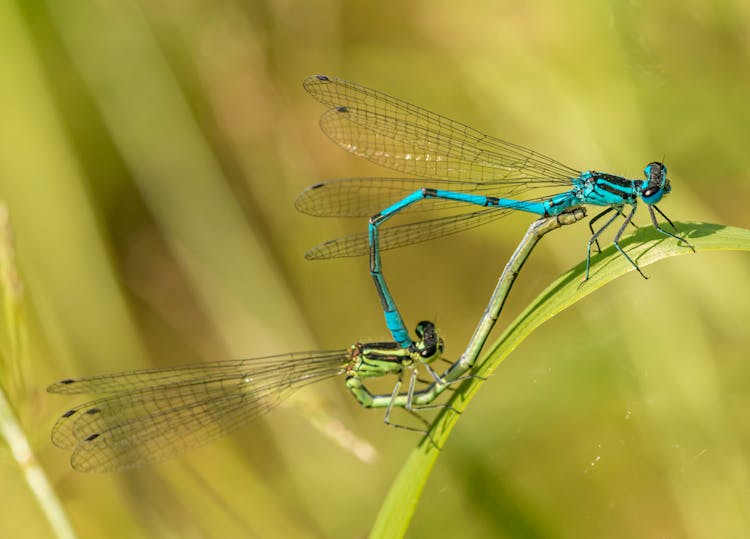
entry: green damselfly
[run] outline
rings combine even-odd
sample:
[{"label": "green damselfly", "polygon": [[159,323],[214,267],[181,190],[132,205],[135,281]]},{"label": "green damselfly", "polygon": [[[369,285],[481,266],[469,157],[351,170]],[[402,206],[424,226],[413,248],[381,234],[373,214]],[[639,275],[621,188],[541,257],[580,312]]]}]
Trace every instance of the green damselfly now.
[{"label": "green damselfly", "polygon": [[[59,447],[72,450],[71,464],[75,470],[86,472],[106,472],[136,467],[160,461],[204,444],[269,411],[296,390],[306,385],[343,374],[346,386],[360,404],[368,408],[385,408],[385,422],[397,426],[390,422],[391,409],[399,407],[416,414],[413,409],[429,406],[446,387],[429,365],[441,356],[444,345],[432,322],[419,322],[416,331],[418,339],[411,348],[403,348],[395,342],[357,343],[345,349],[295,353],[264,357],[122,372],[62,380],[47,387],[48,392],[64,394],[104,394],[100,398],[72,408],[59,418],[52,430],[52,442]],[[397,381],[391,394],[372,394],[364,384],[364,380],[395,374]],[[417,391],[417,368],[425,365],[434,382]],[[409,377],[406,391],[401,391],[406,372]]]}]

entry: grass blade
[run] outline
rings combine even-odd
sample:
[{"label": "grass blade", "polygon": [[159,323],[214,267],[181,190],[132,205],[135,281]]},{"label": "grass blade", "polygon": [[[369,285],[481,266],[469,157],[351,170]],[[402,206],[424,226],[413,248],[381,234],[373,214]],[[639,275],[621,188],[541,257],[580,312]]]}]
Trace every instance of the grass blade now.
[{"label": "grass blade", "polygon": [[[508,328],[479,363],[475,373],[478,377],[467,380],[459,386],[448,402],[451,408],[444,408],[432,423],[430,431],[410,454],[394,482],[381,508],[370,537],[401,537],[405,534],[431,471],[458,418],[484,382],[520,343],[546,321],[608,283],[635,269],[611,246],[592,258],[591,278],[586,283],[582,282],[586,264],[581,263],[560,277],[538,296]],[[727,250],[750,251],[750,230],[708,223],[678,223],[677,227],[689,240],[697,252]],[[691,250],[672,239],[668,239],[650,227],[640,229],[620,244],[642,268],[660,260],[679,255],[692,254]]]}]

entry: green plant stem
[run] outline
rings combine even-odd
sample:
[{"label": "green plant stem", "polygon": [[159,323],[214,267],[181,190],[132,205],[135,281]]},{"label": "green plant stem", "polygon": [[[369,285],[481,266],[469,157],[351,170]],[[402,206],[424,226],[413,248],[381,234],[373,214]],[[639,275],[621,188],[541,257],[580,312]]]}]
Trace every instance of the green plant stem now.
[{"label": "green plant stem", "polygon": [[71,539],[76,537],[65,512],[62,507],[43,470],[36,460],[29,444],[15,416],[4,391],[0,390],[0,432],[9,445],[12,454],[25,480],[38,502],[44,514],[57,537],[65,539]]},{"label": "green plant stem", "polygon": [[[434,464],[462,412],[487,378],[528,335],[550,318],[616,278],[635,270],[611,245],[592,261],[593,265],[590,280],[582,282],[586,263],[581,263],[563,275],[538,296],[505,331],[475,370],[475,376],[463,381],[433,422],[429,431],[410,454],[394,482],[382,506],[370,537],[400,538],[405,534]],[[729,250],[750,251],[750,230],[705,223],[678,223],[679,232],[686,236],[697,251]],[[667,239],[650,227],[642,229],[620,244],[642,268],[658,260],[693,252],[672,239]],[[474,337],[467,351],[478,341]]]},{"label": "green plant stem", "polygon": [[[523,266],[540,239],[546,234],[562,226],[574,223],[584,218],[586,213],[584,208],[576,208],[557,216],[539,219],[531,224],[503,270],[488,304],[464,352],[457,362],[446,371],[443,378],[449,384],[464,379],[467,372],[473,368],[480,352],[496,322],[514,283]],[[421,492],[424,487],[423,483],[409,483],[403,488],[413,488],[407,499],[414,503],[405,505],[401,504],[393,497],[389,511],[381,511],[372,533],[373,537],[387,537],[396,530],[387,529],[390,522],[403,522],[405,526],[399,532],[404,534],[409,521],[409,516],[414,511]],[[395,510],[401,518],[396,519],[390,518]],[[428,432],[428,440],[434,440]],[[388,499],[383,507],[389,506]],[[432,458],[430,467],[436,459]],[[443,390],[448,385],[442,385]],[[398,489],[392,488],[392,493]]]},{"label": "green plant stem", "polygon": [[[26,352],[26,336],[23,297],[23,289],[15,263],[15,255],[7,207],[0,203],[0,296],[3,302],[2,319],[5,342],[0,349],[0,420],[0,436],[6,440],[14,459],[57,537],[68,539],[76,536],[60,503],[43,470],[37,461],[17,418],[7,393],[10,387],[20,388],[24,386],[21,365],[25,364]],[[24,393],[19,389],[16,393]]]}]

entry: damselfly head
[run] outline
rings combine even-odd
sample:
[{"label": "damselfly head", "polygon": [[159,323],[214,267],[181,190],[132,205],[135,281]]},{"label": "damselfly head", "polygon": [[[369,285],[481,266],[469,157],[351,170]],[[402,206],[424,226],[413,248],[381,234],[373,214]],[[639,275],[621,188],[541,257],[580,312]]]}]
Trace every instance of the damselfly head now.
[{"label": "damselfly head", "polygon": [[439,336],[433,322],[427,321],[420,321],[415,329],[415,333],[419,340],[414,342],[412,346],[414,347],[420,358],[423,363],[429,363],[440,357],[444,349],[444,341]]},{"label": "damselfly head", "polygon": [[660,162],[652,162],[645,167],[644,172],[646,179],[641,194],[641,198],[645,203],[650,205],[659,202],[663,196],[670,193],[671,187],[667,175],[667,166]]}]

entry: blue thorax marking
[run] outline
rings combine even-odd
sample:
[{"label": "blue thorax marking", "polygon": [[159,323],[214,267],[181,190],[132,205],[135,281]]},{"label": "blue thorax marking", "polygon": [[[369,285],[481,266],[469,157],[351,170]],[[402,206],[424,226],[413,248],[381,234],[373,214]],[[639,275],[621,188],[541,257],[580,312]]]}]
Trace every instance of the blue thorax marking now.
[{"label": "blue thorax marking", "polygon": [[635,205],[638,200],[638,192],[635,185],[636,182],[617,176],[599,173],[595,173],[588,186],[589,188],[585,198],[585,203],[603,206],[616,206],[626,204]]}]

